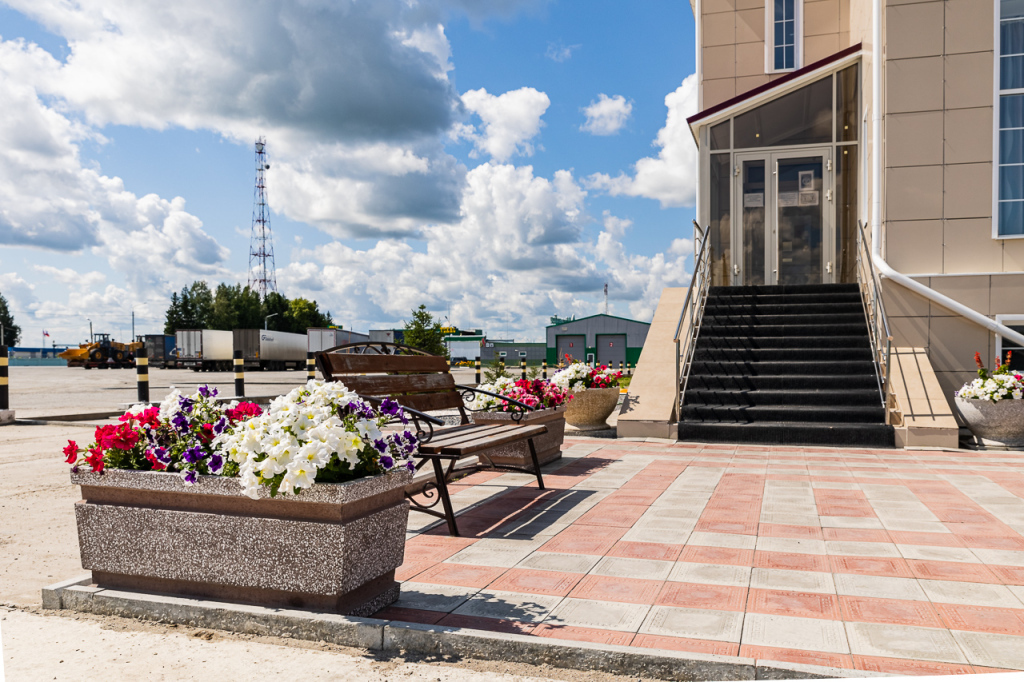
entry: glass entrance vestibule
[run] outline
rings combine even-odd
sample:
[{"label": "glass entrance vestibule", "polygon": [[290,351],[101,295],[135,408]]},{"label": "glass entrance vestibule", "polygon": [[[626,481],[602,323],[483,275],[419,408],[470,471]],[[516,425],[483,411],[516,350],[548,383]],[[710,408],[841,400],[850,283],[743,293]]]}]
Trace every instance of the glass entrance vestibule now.
[{"label": "glass entrance vestibule", "polygon": [[731,113],[711,117],[700,129],[701,152],[702,224],[707,224],[713,285],[812,284],[856,281],[855,265],[858,210],[859,127],[859,65],[854,63],[745,111],[730,106]]}]

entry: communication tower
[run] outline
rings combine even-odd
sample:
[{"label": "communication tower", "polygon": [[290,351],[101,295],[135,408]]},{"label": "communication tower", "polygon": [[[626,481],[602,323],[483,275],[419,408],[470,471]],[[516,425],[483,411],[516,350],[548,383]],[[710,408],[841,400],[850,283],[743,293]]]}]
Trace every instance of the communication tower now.
[{"label": "communication tower", "polygon": [[277,290],[276,283],[276,273],[270,219],[267,207],[265,173],[270,166],[267,160],[265,138],[261,136],[255,142],[255,160],[256,174],[249,260],[248,287],[258,292],[261,300],[265,299],[268,292]]}]

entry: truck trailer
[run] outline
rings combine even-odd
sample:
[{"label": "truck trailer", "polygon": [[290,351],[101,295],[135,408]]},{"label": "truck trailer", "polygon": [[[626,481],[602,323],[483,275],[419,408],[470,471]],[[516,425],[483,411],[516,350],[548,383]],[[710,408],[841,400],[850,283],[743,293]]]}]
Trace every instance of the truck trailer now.
[{"label": "truck trailer", "polygon": [[276,331],[253,329],[237,329],[232,332],[234,350],[241,350],[245,369],[277,370],[294,369],[302,369],[306,367],[307,335]]},{"label": "truck trailer", "polygon": [[156,334],[143,335],[142,340],[147,351],[148,361],[149,366],[160,368],[177,368],[176,335]]},{"label": "truck trailer", "polygon": [[333,328],[307,328],[308,352],[321,352],[345,344],[369,341],[369,335],[348,330]]},{"label": "truck trailer", "polygon": [[232,331],[203,329],[176,330],[177,358],[179,364],[194,371],[229,371],[232,365],[233,341]]}]

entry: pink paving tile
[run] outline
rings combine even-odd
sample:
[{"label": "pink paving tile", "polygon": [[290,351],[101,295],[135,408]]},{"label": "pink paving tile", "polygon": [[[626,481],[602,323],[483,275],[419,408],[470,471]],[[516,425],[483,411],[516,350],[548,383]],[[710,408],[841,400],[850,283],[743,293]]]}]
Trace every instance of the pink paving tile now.
[{"label": "pink paving tile", "polygon": [[959,538],[963,545],[969,548],[986,549],[998,549],[1018,551],[1024,550],[1024,538],[1018,535],[1014,536],[992,536],[960,535]]},{"label": "pink paving tile", "polygon": [[727,656],[737,656],[740,647],[738,643],[654,635],[639,634],[631,641],[632,646],[697,653]]},{"label": "pink paving tile", "polygon": [[[510,517],[494,517],[478,516],[471,512],[456,515],[459,534],[466,539],[480,538],[512,518]],[[433,536],[447,536],[448,532],[447,524],[442,523],[423,534]]]},{"label": "pink paving tile", "polygon": [[861,518],[869,518],[875,516],[873,509],[869,506],[863,505],[846,505],[826,504],[818,503],[818,515],[823,516],[850,517]]},{"label": "pink paving tile", "polygon": [[892,658],[874,657],[854,655],[853,659],[854,667],[859,670],[907,675],[944,675],[967,674],[973,673],[972,667],[966,664],[955,664]]},{"label": "pink paving tile", "polygon": [[956,534],[947,533],[913,532],[903,531],[891,531],[892,542],[899,544],[927,546],[952,547],[965,547]]},{"label": "pink paving tile", "polygon": [[837,599],[835,595],[816,593],[751,588],[747,602],[747,611],[772,615],[790,616],[836,620],[840,620],[840,613]]},{"label": "pink paving tile", "polygon": [[900,558],[863,557],[851,556],[830,556],[832,572],[887,577],[915,577],[906,560]]},{"label": "pink paving tile", "polygon": [[732,548],[699,546],[695,545],[687,545],[683,550],[678,560],[686,562],[750,566],[754,558],[754,551]]},{"label": "pink paving tile", "polygon": [[430,561],[436,563],[444,560],[474,543],[477,539],[462,537],[438,536],[421,534],[407,541],[405,548],[405,562]]},{"label": "pink paving tile", "polygon": [[536,627],[536,623],[524,623],[518,621],[457,614],[447,614],[435,624],[443,626],[465,628],[513,634],[530,634]]},{"label": "pink paving tile", "polygon": [[958,562],[907,560],[914,577],[921,579],[943,580],[995,584],[1002,582],[995,574],[983,565]]},{"label": "pink paving tile", "polygon": [[944,525],[953,533],[959,536],[1002,537],[1020,537],[1008,526],[998,522],[991,523],[945,523]]},{"label": "pink paving tile", "polygon": [[930,602],[907,600],[846,596],[839,596],[843,620],[848,621],[876,623],[884,623],[939,628],[945,627],[939,618]]},{"label": "pink paving tile", "polygon": [[488,586],[488,589],[504,591],[545,595],[566,596],[585,574],[553,571],[512,568],[499,578]]},{"label": "pink paving tile", "polygon": [[475,485],[486,482],[504,474],[504,472],[498,471],[478,471],[458,480],[458,484],[463,485]]},{"label": "pink paving tile", "polygon": [[657,598],[656,604],[662,606],[669,606],[691,608],[736,611],[743,611],[747,596],[747,588],[731,586],[674,582],[666,582]]},{"label": "pink paving tile", "polygon": [[707,532],[748,535],[756,535],[758,531],[758,523],[756,520],[746,521],[712,520],[702,518],[696,525],[695,530],[703,532]]},{"label": "pink paving tile", "polygon": [[629,541],[619,541],[607,552],[607,556],[626,558],[647,559],[669,561],[676,561],[683,550],[683,545],[675,544],[652,543]]},{"label": "pink paving tile", "polygon": [[540,624],[531,634],[536,636],[601,644],[620,645],[628,645],[635,633],[562,625]]},{"label": "pink paving tile", "polygon": [[874,542],[891,543],[895,541],[890,539],[890,533],[884,530],[878,529],[836,528],[823,528],[823,539],[833,541],[858,542]]},{"label": "pink paving tile", "polygon": [[662,581],[641,579],[601,576],[590,574],[580,581],[568,596],[575,598],[630,603],[635,604],[653,604],[663,583]]},{"label": "pink paving tile", "polygon": [[742,645],[739,651],[739,656],[747,658],[753,658],[759,661],[773,661],[844,668],[853,668],[853,661],[849,655],[815,651],[764,646]]},{"label": "pink paving tile", "polygon": [[610,527],[594,526],[571,526],[540,547],[538,551],[574,554],[605,555],[628,529]]},{"label": "pink paving tile", "polygon": [[438,563],[434,561],[411,561],[406,560],[395,572],[395,579],[402,582],[409,580],[416,575],[428,569]]},{"label": "pink paving tile", "polygon": [[760,523],[756,534],[760,536],[767,537],[793,538],[800,539],[823,539],[822,532],[822,528],[815,526],[807,526],[776,524]]},{"label": "pink paving tile", "polygon": [[1024,610],[1020,609],[1001,608],[961,605],[943,604],[936,604],[935,607],[941,617],[950,629],[1024,636]]},{"label": "pink paving tile", "polygon": [[395,607],[387,607],[382,610],[375,613],[372,617],[377,619],[426,624],[435,624],[447,614],[443,612]]},{"label": "pink paving tile", "polygon": [[477,588],[486,587],[508,569],[504,568],[451,563],[440,563],[417,576],[417,582],[444,585],[448,585]]},{"label": "pink paving tile", "polygon": [[606,497],[603,503],[610,504],[642,505],[648,506],[654,502],[663,492],[659,490],[650,491],[634,490],[619,490]]},{"label": "pink paving tile", "polygon": [[574,524],[588,526],[593,525],[610,527],[631,528],[642,515],[647,511],[648,507],[643,505],[610,504],[601,502],[580,517]]},{"label": "pink paving tile", "polygon": [[769,568],[806,571],[830,572],[829,557],[822,555],[803,554],[765,551],[756,551],[753,566],[760,568]]},{"label": "pink paving tile", "polygon": [[989,565],[988,568],[999,578],[1002,583],[1009,585],[1024,585],[1024,567],[1004,566]]}]

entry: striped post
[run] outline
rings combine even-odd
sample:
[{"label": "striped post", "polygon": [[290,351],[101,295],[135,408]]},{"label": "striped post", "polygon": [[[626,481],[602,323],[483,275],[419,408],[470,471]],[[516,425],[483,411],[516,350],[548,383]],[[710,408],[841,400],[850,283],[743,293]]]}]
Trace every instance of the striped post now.
[{"label": "striped post", "polygon": [[235,374],[235,397],[240,398],[245,396],[244,375],[244,362],[241,350],[235,350],[233,356],[233,362]]},{"label": "striped post", "polygon": [[520,363],[521,375],[521,379],[525,381],[527,379],[526,360],[527,359],[523,358]]},{"label": "striped post", "polygon": [[148,352],[147,347],[143,346],[135,351],[135,358],[137,373],[137,398],[140,403],[149,403],[150,399],[148,366]]},{"label": "striped post", "polygon": [[626,370],[627,376],[631,376],[632,372],[631,363],[627,362],[626,365]]},{"label": "striped post", "polygon": [[0,346],[0,410],[9,410],[8,365],[8,346]]},{"label": "striped post", "polygon": [[623,361],[619,361],[618,366],[618,370],[621,374],[623,370]]},{"label": "striped post", "polygon": [[307,380],[314,380],[316,375],[315,366],[314,353],[308,351],[307,354],[306,364],[307,368]]},{"label": "striped post", "polygon": [[548,367],[546,359],[545,358],[542,362],[542,378],[546,380],[548,377],[547,378],[547,373]]},{"label": "striped post", "polygon": [[475,381],[478,386],[481,382],[481,362],[479,356],[475,361]]}]

